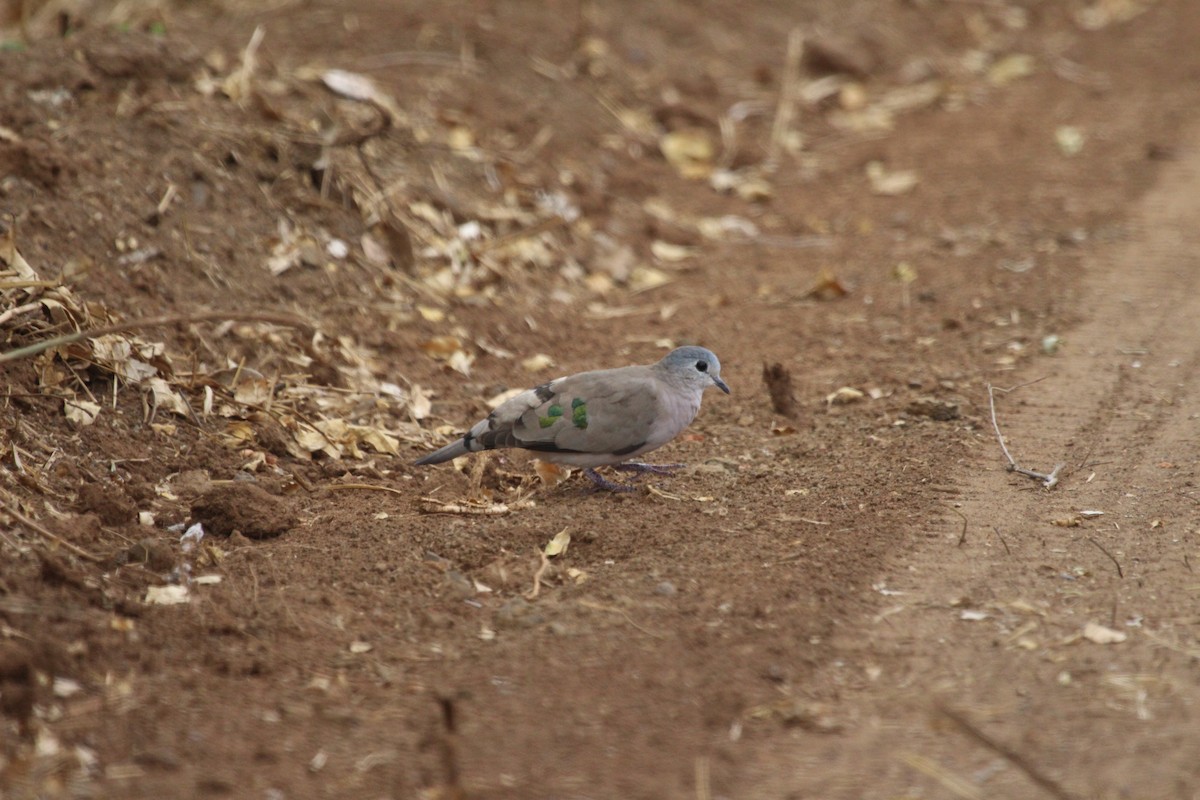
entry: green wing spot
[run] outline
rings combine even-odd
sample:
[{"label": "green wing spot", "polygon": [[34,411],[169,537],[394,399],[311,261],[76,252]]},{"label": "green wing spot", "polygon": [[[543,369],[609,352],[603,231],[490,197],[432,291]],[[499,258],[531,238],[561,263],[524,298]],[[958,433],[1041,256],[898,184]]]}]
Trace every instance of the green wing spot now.
[{"label": "green wing spot", "polygon": [[555,404],[547,408],[546,416],[539,417],[539,424],[542,429],[550,427],[562,417],[564,412],[561,405]]},{"label": "green wing spot", "polygon": [[577,397],[572,400],[571,405],[572,409],[576,410],[586,405],[586,402],[582,399]]},{"label": "green wing spot", "polygon": [[573,412],[572,415],[572,421],[576,428],[586,429],[588,426],[586,403],[577,398],[572,403]]}]

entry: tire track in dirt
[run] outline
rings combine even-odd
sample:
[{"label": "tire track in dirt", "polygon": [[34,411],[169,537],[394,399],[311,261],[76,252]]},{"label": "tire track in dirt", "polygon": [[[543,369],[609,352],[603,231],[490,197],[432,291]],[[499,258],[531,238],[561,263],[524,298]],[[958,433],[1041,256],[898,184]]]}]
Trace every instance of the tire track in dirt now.
[{"label": "tire track in dirt", "polygon": [[[956,508],[968,525],[955,513],[913,533],[875,585],[885,593],[883,610],[834,641],[840,654],[813,686],[837,694],[844,736],[805,734],[745,772],[790,777],[748,781],[748,796],[896,797],[1050,797],[1019,764],[969,738],[936,709],[956,708],[983,734],[1006,745],[1072,797],[1194,797],[1200,789],[1200,612],[1200,486],[1200,133],[1198,128],[1131,213],[1128,239],[1096,253],[1088,286],[1081,292],[1087,321],[1066,335],[1062,355],[1040,361],[1012,382],[1048,377],[997,399],[998,418],[1012,454],[1022,466],[1047,472],[1059,460],[1068,464],[1063,483],[1048,493],[1026,478],[1004,473],[1004,461],[989,425],[979,432],[959,468],[961,496]],[[1103,625],[1125,641],[1101,645],[1081,636],[1086,623]],[[1102,510],[1103,517],[1081,518],[1084,509]],[[987,419],[986,393],[978,403]]]}]

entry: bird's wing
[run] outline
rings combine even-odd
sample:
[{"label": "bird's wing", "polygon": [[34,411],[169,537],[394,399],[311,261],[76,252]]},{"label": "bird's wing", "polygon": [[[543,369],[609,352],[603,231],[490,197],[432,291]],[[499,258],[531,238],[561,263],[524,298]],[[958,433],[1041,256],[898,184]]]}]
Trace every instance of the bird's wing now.
[{"label": "bird's wing", "polygon": [[583,373],[559,379],[527,391],[507,401],[472,429],[468,445],[473,449],[514,447],[549,453],[582,453],[620,456],[634,452],[646,444],[662,407],[658,395],[665,389],[648,367],[636,366]]}]

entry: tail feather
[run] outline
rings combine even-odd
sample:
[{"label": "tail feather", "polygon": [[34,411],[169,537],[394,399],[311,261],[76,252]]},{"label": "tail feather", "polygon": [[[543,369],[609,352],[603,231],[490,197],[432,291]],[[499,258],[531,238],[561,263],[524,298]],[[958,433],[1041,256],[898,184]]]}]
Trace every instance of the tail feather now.
[{"label": "tail feather", "polygon": [[442,463],[466,454],[472,452],[468,447],[467,440],[463,438],[441,448],[415,461],[414,465],[425,465]]}]

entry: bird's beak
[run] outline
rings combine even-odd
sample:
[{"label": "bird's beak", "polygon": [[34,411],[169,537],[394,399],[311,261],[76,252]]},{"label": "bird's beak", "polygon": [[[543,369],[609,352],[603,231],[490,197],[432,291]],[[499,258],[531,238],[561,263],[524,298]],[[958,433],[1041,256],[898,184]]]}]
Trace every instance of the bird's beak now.
[{"label": "bird's beak", "polygon": [[731,391],[727,384],[719,377],[713,375],[712,379],[716,386],[728,395]]}]

